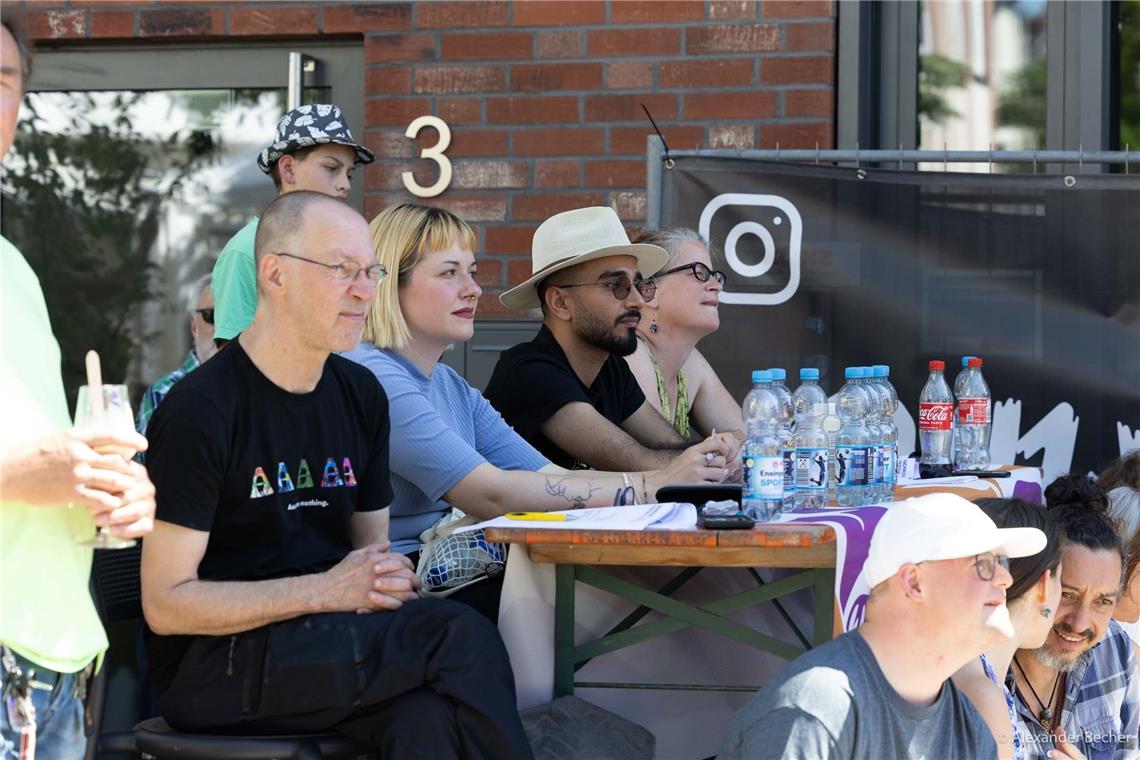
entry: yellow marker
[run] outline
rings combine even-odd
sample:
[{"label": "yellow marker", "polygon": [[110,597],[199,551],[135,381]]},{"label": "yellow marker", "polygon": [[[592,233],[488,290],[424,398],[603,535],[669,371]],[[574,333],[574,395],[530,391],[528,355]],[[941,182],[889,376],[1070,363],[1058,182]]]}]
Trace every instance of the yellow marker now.
[{"label": "yellow marker", "polygon": [[505,515],[508,519],[524,521],[566,521],[570,518],[564,514],[545,512],[512,512]]}]

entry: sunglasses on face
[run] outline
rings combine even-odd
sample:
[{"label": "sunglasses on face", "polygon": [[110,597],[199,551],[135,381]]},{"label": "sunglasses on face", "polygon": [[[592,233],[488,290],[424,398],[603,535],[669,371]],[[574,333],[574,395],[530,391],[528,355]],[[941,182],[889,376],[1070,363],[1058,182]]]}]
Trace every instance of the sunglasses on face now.
[{"label": "sunglasses on face", "polygon": [[613,295],[619,301],[626,299],[634,287],[645,301],[653,300],[657,289],[656,282],[651,279],[639,279],[633,282],[625,275],[616,278],[595,282],[555,286],[564,289],[588,286],[604,286],[610,288]]},{"label": "sunglasses on face", "polygon": [[975,569],[980,580],[985,581],[989,581],[993,579],[998,565],[1009,571],[1009,557],[992,552],[987,552],[976,555],[974,559],[974,563]]},{"label": "sunglasses on face", "polygon": [[722,288],[726,282],[726,275],[723,271],[710,269],[708,266],[700,262],[693,262],[680,266],[655,274],[654,279],[658,278],[671,274],[684,271],[689,271],[694,276],[696,280],[703,283],[708,281],[712,276]]},{"label": "sunglasses on face", "polygon": [[204,322],[210,325],[214,325],[214,308],[205,308],[201,309],[195,309],[193,313],[200,315]]}]

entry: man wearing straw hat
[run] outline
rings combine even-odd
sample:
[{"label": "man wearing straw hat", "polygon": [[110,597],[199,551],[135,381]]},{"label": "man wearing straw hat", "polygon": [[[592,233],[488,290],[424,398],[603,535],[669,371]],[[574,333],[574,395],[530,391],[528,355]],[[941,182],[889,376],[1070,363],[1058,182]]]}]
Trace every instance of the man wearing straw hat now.
[{"label": "man wearing straw hat", "polygon": [[[500,297],[502,304],[519,310],[541,308],[544,320],[536,338],[503,352],[484,394],[510,424],[553,463],[566,468],[586,467],[615,471],[656,469],[668,465],[688,444],[648,403],[623,357],[635,351],[642,306],[655,295],[656,283],[650,278],[667,260],[667,251],[653,244],[631,244],[618,215],[609,207],[590,207],[563,212],[545,221],[535,233],[532,246],[532,276]],[[710,455],[709,467],[727,475],[737,443],[731,435],[721,435],[727,457]]]},{"label": "man wearing straw hat", "polygon": [[[88,589],[92,549],[77,543],[94,535],[96,523],[109,526],[113,534],[122,538],[144,535],[153,526],[154,489],[143,467],[118,455],[96,453],[104,446],[135,451],[145,450],[146,440],[135,433],[103,434],[72,430],[60,369],[60,349],[53,335],[39,281],[16,247],[0,236],[0,438],[0,676],[4,698],[0,708],[0,757],[30,757],[37,751],[46,758],[83,756],[85,744],[82,696],[94,660],[108,645]],[[0,158],[7,154],[14,138],[19,107],[30,64],[30,52],[18,23],[7,14],[0,29]]]}]

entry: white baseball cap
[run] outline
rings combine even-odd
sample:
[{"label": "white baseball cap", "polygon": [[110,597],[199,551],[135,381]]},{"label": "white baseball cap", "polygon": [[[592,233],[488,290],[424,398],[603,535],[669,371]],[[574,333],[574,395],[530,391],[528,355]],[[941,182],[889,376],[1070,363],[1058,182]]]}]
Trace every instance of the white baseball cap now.
[{"label": "white baseball cap", "polygon": [[872,588],[891,577],[905,564],[969,557],[982,553],[993,551],[1011,558],[1030,556],[1043,550],[1047,542],[1045,534],[1037,528],[997,528],[993,521],[975,504],[959,496],[947,493],[938,493],[908,499],[889,508],[876,527],[863,571],[866,581]]}]

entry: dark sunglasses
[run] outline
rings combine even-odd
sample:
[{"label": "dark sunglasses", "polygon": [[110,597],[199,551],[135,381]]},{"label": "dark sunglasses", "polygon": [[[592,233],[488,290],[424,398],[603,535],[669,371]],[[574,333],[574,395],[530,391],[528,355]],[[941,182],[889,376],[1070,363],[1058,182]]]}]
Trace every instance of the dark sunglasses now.
[{"label": "dark sunglasses", "polygon": [[202,309],[198,309],[194,310],[194,313],[199,314],[203,320],[205,322],[210,325],[214,325],[214,308],[206,308]]},{"label": "dark sunglasses", "polygon": [[708,266],[700,262],[692,262],[692,263],[680,266],[655,274],[653,278],[659,278],[671,274],[688,270],[700,283],[708,282],[711,277],[715,278],[718,284],[723,287],[726,282],[726,275],[723,271],[710,269]]},{"label": "dark sunglasses", "polygon": [[594,282],[555,286],[564,289],[588,286],[595,286],[600,285],[610,288],[613,295],[619,301],[627,298],[634,287],[645,301],[653,300],[657,289],[656,283],[651,279],[640,279],[632,283],[629,278],[624,275],[616,278]]}]

